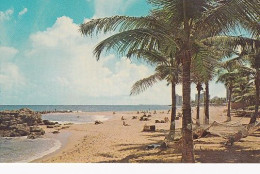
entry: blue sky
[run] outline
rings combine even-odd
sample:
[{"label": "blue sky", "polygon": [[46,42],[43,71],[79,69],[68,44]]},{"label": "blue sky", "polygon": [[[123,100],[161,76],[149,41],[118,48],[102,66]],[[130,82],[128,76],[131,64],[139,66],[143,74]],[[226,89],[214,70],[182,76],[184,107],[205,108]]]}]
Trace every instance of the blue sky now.
[{"label": "blue sky", "polygon": [[[0,9],[0,104],[170,104],[170,88],[166,86],[165,82],[159,83],[139,96],[129,96],[130,89],[134,82],[153,73],[153,68],[138,62],[132,62],[122,57],[117,57],[114,53],[102,55],[101,60],[97,62],[92,54],[93,47],[100,41],[109,35],[103,35],[93,38],[82,37],[78,31],[78,25],[92,18],[116,15],[123,15],[138,16],[147,15],[150,9],[145,0],[78,0],[74,1],[68,0],[1,0]],[[210,82],[210,96],[225,96],[224,85]],[[194,84],[192,87],[192,98],[194,98],[195,90]],[[177,86],[177,93],[181,96],[181,87]]]}]

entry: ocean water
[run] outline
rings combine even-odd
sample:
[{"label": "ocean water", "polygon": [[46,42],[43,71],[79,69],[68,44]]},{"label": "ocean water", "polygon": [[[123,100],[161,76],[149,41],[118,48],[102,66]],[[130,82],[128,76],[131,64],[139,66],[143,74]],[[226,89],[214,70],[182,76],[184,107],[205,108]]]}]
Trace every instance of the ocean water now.
[{"label": "ocean water", "polygon": [[0,163],[22,163],[29,162],[42,157],[57,150],[61,147],[61,142],[58,140],[50,138],[49,138],[27,139],[26,137],[6,138],[0,137]]},{"label": "ocean water", "polygon": [[166,110],[170,109],[170,106],[166,105],[0,105],[0,110],[17,110],[23,108],[27,108],[31,109],[35,111],[52,111],[56,110],[61,111],[65,111],[69,110],[74,111],[96,112],[109,111],[145,111],[152,110],[150,111],[157,110]]},{"label": "ocean water", "polygon": [[[60,111],[64,111],[69,110],[74,111],[73,113],[55,114],[46,114],[42,115],[42,119],[46,119],[52,121],[56,121],[60,123],[64,123],[68,122],[75,123],[91,123],[97,120],[104,121],[110,118],[109,116],[99,115],[96,114],[92,115],[85,115],[80,112],[91,112],[114,111],[141,111],[166,110],[170,109],[170,106],[164,105],[0,105],[0,110],[17,110],[23,108],[27,108],[31,109],[35,111],[53,111],[55,110]],[[0,138],[0,163],[8,163],[25,162],[29,162],[42,157],[58,150],[68,137],[68,135],[64,135],[64,137],[61,133],[55,136],[62,137],[60,138],[55,137],[49,138],[41,138],[32,140],[25,137],[7,138]]]},{"label": "ocean water", "polygon": [[70,113],[52,114],[43,114],[42,117],[43,120],[49,120],[54,122],[58,122],[62,124],[67,123],[81,124],[88,123],[93,123],[97,120],[101,121],[105,121],[109,119],[109,116],[99,115],[83,115],[80,113],[76,113],[76,112],[74,113]]}]

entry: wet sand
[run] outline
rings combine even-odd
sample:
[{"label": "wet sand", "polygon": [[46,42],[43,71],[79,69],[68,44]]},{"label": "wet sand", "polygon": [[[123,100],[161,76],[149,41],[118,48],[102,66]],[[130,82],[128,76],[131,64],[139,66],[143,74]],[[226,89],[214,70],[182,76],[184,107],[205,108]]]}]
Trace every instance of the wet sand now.
[{"label": "wet sand", "polygon": [[[60,150],[32,162],[49,163],[101,163],[99,162],[134,163],[138,162],[145,163],[166,163],[181,162],[181,143],[175,143],[174,146],[165,150],[159,149],[146,150],[148,144],[157,144],[162,143],[169,131],[170,123],[155,123],[155,120],[162,120],[166,117],[170,118],[170,114],[167,114],[167,111],[157,111],[157,114],[150,113],[152,116],[150,121],[139,121],[139,119],[132,119],[132,116],[143,116],[132,111],[130,112],[116,112],[116,114],[109,112],[81,113],[81,116],[88,115],[107,115],[110,119],[98,125],[92,123],[71,125],[68,129],[61,129],[60,132],[70,134]],[[237,142],[232,146],[225,146],[224,143],[226,140],[220,137],[215,136],[211,136],[194,140],[194,145],[196,162],[209,163],[260,163],[260,131],[256,131],[255,133]],[[225,121],[226,119],[224,111],[227,107],[210,107],[210,122],[216,121],[221,122]],[[156,132],[143,132],[142,129],[145,124],[150,125],[156,125]],[[249,118],[245,118],[233,117],[231,121],[245,124],[249,122]],[[176,121],[176,127],[177,129],[181,127],[181,119]],[[124,126],[121,119],[122,115],[126,120],[124,122],[130,126]],[[195,123],[195,108],[193,108],[193,120]],[[53,129],[46,129],[47,132],[53,131]],[[203,116],[203,107],[201,109],[201,115]],[[52,135],[54,137],[59,135]],[[203,117],[201,119],[203,122]]]}]

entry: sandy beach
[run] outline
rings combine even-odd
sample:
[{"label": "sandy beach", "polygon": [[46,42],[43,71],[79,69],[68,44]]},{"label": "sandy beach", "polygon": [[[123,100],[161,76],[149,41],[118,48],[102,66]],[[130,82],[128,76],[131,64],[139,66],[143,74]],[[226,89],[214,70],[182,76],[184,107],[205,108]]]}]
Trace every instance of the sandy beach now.
[{"label": "sandy beach", "polygon": [[[157,111],[157,115],[152,113],[151,121],[139,121],[139,119],[132,119],[132,116],[142,116],[142,114],[137,114],[137,112],[129,111],[131,112],[117,112],[114,114],[111,112],[80,113],[80,116],[89,115],[105,115],[109,117],[109,120],[103,122],[103,124],[95,125],[94,123],[80,124],[72,124],[69,128],[60,130],[60,135],[50,133],[55,129],[49,129],[45,128],[47,137],[57,138],[63,134],[69,134],[59,150],[34,161],[32,162],[43,163],[105,163],[109,162],[124,163],[151,163],[155,162],[164,163],[176,163],[181,162],[181,152],[179,147],[181,144],[175,143],[174,147],[168,148],[164,150],[160,149],[154,149],[148,150],[147,146],[151,144],[161,144],[169,131],[170,123],[155,123],[155,120],[162,120],[166,117],[170,118],[170,114],[167,114],[167,111]],[[215,136],[211,136],[194,140],[195,158],[197,163],[229,163],[233,162],[240,163],[260,163],[260,132],[259,130],[231,146],[224,146],[225,139]],[[224,111],[227,107],[210,107],[210,122],[217,121],[222,123],[226,119]],[[143,132],[142,129],[145,124],[150,125],[156,125],[156,132]],[[246,124],[249,122],[249,118],[232,117],[232,122],[238,122],[242,124]],[[176,121],[176,127],[177,129],[181,127],[181,119]],[[121,119],[122,115],[126,120],[124,122],[130,126],[124,126]],[[193,118],[195,118],[195,108],[193,108]],[[201,108],[201,115],[203,115],[203,108]]]}]

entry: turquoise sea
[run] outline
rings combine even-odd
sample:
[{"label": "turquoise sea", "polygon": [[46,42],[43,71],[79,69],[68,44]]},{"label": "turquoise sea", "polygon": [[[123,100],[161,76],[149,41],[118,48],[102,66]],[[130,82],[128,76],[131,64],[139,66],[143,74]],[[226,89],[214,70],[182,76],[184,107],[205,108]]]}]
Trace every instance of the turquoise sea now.
[{"label": "turquoise sea", "polygon": [[158,110],[166,110],[170,109],[170,106],[166,105],[0,105],[0,110],[15,110],[23,108],[27,108],[31,109],[35,111],[52,111],[56,110],[61,111],[65,111],[69,110],[74,111],[96,112],[109,111],[135,111],[140,110],[138,111]]},{"label": "turquoise sea", "polygon": [[[69,110],[74,112],[73,113],[57,114],[48,114],[42,115],[42,119],[45,119],[53,121],[57,121],[61,123],[69,122],[76,123],[90,123],[96,120],[100,120],[104,121],[110,118],[105,116],[96,114],[90,115],[78,116],[81,115],[76,113],[84,112],[88,112],[117,111],[141,111],[166,110],[170,109],[170,106],[164,105],[0,105],[0,110],[17,110],[23,108],[27,108],[31,109],[35,111],[55,111],[53,110],[61,111],[65,111]],[[27,139],[26,137],[8,138],[0,138],[0,163],[28,162],[29,162],[56,151],[62,146],[68,137],[68,136],[61,133],[55,137],[51,138],[41,138],[33,140]]]}]

